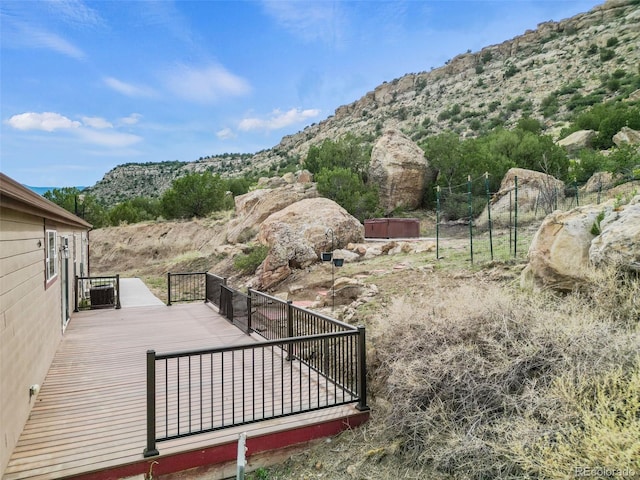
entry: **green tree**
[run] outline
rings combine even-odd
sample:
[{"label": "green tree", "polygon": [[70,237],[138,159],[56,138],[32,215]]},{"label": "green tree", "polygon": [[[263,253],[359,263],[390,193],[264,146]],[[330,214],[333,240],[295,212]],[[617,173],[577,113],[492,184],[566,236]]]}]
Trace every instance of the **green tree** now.
[{"label": "green tree", "polygon": [[99,228],[107,224],[107,217],[105,208],[99,203],[95,196],[84,193],[75,187],[65,187],[61,188],[55,188],[51,191],[45,192],[44,197],[60,206],[70,212],[77,215],[93,225],[94,228]]},{"label": "green tree", "polygon": [[316,176],[317,188],[319,193],[325,197],[335,201],[352,215],[362,221],[376,215],[378,211],[379,200],[377,188],[374,186],[369,186],[364,183],[359,175],[347,168],[337,167],[333,169],[322,169]]},{"label": "green tree", "polygon": [[203,217],[214,211],[222,209],[225,204],[225,196],[227,189],[227,183],[218,175],[213,175],[209,171],[201,174],[197,173],[189,174],[174,181],[172,187],[164,193],[161,199],[161,210],[166,218],[180,218]]},{"label": "green tree", "polygon": [[240,195],[242,195],[248,192],[251,185],[251,181],[246,178],[231,178],[227,180],[227,190],[231,192],[234,197]]},{"label": "green tree", "polygon": [[594,173],[607,170],[607,158],[599,152],[589,149],[582,149],[578,154],[578,160],[572,164],[571,172],[572,174],[578,182],[586,182]]},{"label": "green tree", "polygon": [[160,204],[159,200],[146,197],[136,197],[136,198],[122,202],[110,209],[108,213],[109,223],[112,225],[118,225],[124,222],[131,224],[143,221],[148,221],[155,220],[160,214]]},{"label": "green tree", "polygon": [[421,146],[430,165],[437,173],[437,181],[440,186],[446,186],[451,192],[453,185],[466,181],[466,177],[469,173],[469,166],[463,153],[460,139],[458,135],[452,132],[447,132],[428,138]]},{"label": "green tree", "polygon": [[322,169],[347,168],[359,175],[365,183],[367,180],[367,171],[371,154],[371,145],[362,138],[354,136],[353,134],[348,134],[335,142],[327,138],[320,146],[311,146],[304,162],[305,168],[314,174],[319,173]]}]

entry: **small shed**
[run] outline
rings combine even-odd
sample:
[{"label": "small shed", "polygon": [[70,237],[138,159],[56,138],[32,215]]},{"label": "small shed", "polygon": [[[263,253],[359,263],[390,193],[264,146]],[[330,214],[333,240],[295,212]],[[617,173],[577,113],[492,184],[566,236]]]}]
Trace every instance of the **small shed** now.
[{"label": "small shed", "polygon": [[388,239],[395,238],[418,238],[420,235],[420,223],[418,218],[377,218],[373,219],[365,220],[364,224],[365,228],[365,238],[384,238]]}]

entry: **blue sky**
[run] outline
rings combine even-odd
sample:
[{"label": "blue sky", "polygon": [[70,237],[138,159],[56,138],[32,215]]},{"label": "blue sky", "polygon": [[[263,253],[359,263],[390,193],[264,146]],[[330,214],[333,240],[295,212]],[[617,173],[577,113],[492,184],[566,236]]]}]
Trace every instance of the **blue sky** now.
[{"label": "blue sky", "polygon": [[204,156],[230,152],[251,153],[275,146],[281,138],[332,115],[337,107],[355,101],[385,81],[440,66],[457,54],[505,41],[546,20],[560,20],[588,10],[602,2],[589,0],[415,1],[161,1],[3,0],[0,4],[0,105],[1,109],[0,170],[20,182],[35,186],[89,186],[100,180],[108,170],[122,163],[175,160],[192,161]]}]

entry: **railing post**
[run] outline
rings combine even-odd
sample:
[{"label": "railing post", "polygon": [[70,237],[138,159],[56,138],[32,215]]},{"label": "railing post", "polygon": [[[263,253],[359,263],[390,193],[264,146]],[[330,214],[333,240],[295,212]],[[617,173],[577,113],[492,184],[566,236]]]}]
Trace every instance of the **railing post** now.
[{"label": "railing post", "polygon": [[171,306],[171,274],[169,271],[167,274],[168,298],[167,305],[167,306]]},{"label": "railing post", "polygon": [[365,326],[358,326],[358,382],[358,388],[359,400],[356,408],[360,411],[368,411],[369,409],[367,402],[367,378],[366,359],[366,341]]},{"label": "railing post", "polygon": [[121,309],[120,294],[120,275],[116,273],[116,304],[115,308],[117,309]]},{"label": "railing post", "polygon": [[143,453],[144,458],[159,455],[159,452],[156,447],[156,436],[155,432],[156,424],[156,397],[155,374],[155,350],[148,350],[146,358],[147,363],[146,367],[147,373],[147,445]]},{"label": "railing post", "polygon": [[293,305],[291,300],[287,300],[287,338],[291,338],[294,336],[293,321]]},{"label": "railing post", "polygon": [[252,331],[252,305],[251,288],[247,288],[247,332],[249,335]]},{"label": "railing post", "polygon": [[79,301],[79,295],[78,291],[79,287],[79,278],[76,274],[75,276],[74,297],[74,312],[79,312],[79,305],[78,307]]}]

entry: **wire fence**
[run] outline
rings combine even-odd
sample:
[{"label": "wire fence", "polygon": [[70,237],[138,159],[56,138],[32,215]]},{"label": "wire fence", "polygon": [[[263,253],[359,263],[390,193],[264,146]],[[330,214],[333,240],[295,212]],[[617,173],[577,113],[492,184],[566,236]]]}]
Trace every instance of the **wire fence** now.
[{"label": "wire fence", "polygon": [[476,178],[469,177],[465,184],[436,187],[436,214],[435,231],[427,232],[427,236],[433,236],[436,240],[436,258],[442,259],[446,248],[446,256],[459,255],[471,262],[503,261],[526,257],[530,243],[542,220],[550,213],[557,210],[566,211],[582,205],[599,204],[612,200],[623,205],[640,192],[640,178],[629,178],[614,183],[605,178],[581,184],[574,182],[569,185],[543,173],[534,172],[520,177],[514,174],[505,178],[499,190],[492,190],[488,175]]}]

